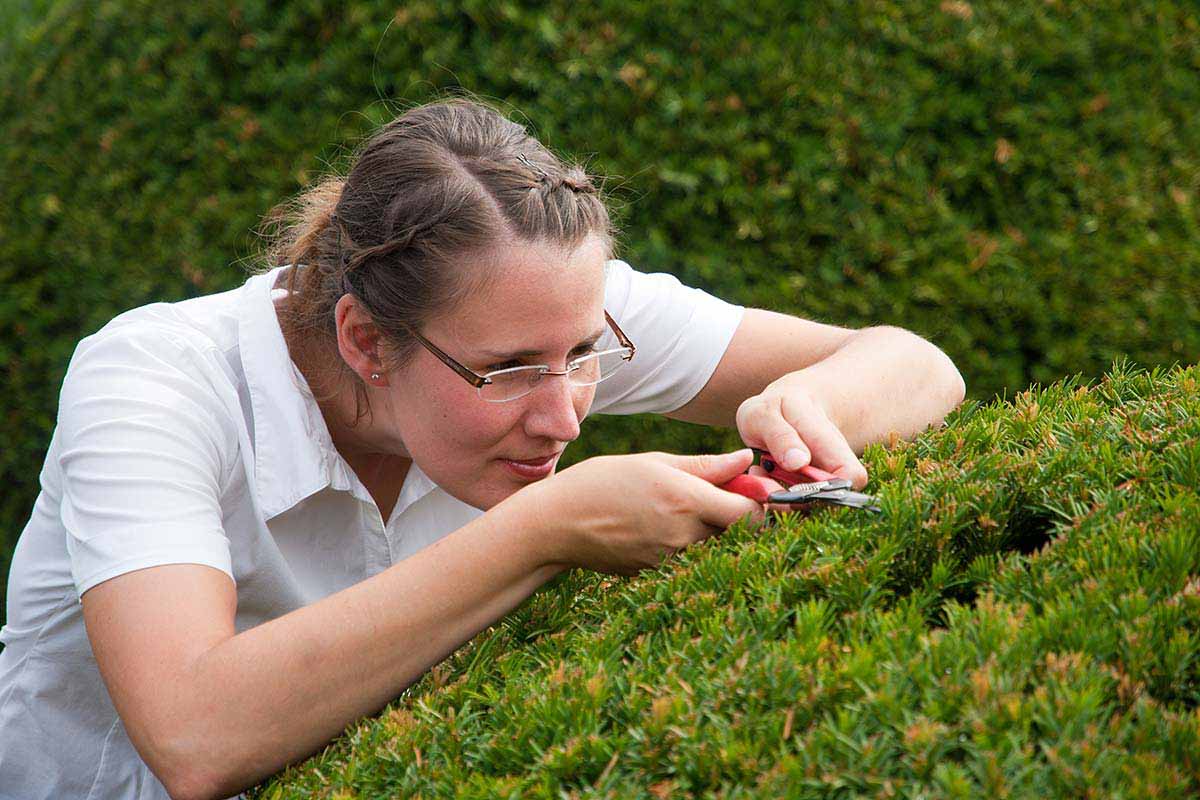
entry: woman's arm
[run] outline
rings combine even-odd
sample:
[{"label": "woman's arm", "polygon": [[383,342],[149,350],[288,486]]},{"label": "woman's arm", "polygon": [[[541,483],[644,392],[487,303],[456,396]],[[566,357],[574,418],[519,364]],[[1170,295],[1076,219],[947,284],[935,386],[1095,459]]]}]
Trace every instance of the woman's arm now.
[{"label": "woman's arm", "polygon": [[855,331],[832,354],[814,364],[776,379],[806,388],[820,402],[832,421],[842,432],[855,453],[862,453],[867,444],[886,440],[893,432],[905,440],[942,421],[947,414],[961,403],[965,395],[965,383],[952,361],[935,345],[904,329],[882,326]]},{"label": "woman's arm", "polygon": [[539,556],[538,527],[526,504],[512,502],[517,493],[472,522],[380,574],[301,609],[235,635],[236,591],[228,575],[211,567],[185,564],[155,567],[128,573],[95,586],[82,596],[84,618],[99,668],[133,744],[174,798],[229,797],[321,748],[357,719],[377,712],[431,667],[517,605],[565,567],[546,564]]},{"label": "woman's arm", "polygon": [[429,668],[516,606],[556,573],[575,567],[622,575],[660,566],[666,557],[745,518],[763,521],[762,504],[718,487],[749,467],[750,450],[730,454],[687,456],[656,452],[592,458],[518,490],[479,518],[374,577],[257,627],[235,634],[236,591],[227,574],[210,566],[178,564],[151,567],[102,582],[82,594],[83,612],[93,651],[115,706],[136,749],[175,798],[221,798],[234,794],[321,748],[359,718],[376,713]]},{"label": "woman's arm", "polygon": [[665,415],[671,418],[706,425],[736,427],[737,411],[744,401],[764,391],[771,384],[789,375],[804,385],[838,427],[857,454],[868,444],[886,439],[893,430],[905,439],[938,422],[964,399],[965,385],[955,365],[939,348],[907,330],[885,326],[854,330],[818,323],[767,310],[748,308],[723,358],[704,388],[686,405]]},{"label": "woman's arm", "polygon": [[867,483],[867,474],[857,457],[869,443],[886,440],[894,434],[906,439],[939,422],[965,397],[965,384],[951,360],[933,344],[903,329],[883,326],[853,331],[758,309],[748,309],[712,377],[692,401],[666,416],[696,423],[737,427],[746,444],[766,449],[789,470],[811,462],[850,479],[857,488]]}]

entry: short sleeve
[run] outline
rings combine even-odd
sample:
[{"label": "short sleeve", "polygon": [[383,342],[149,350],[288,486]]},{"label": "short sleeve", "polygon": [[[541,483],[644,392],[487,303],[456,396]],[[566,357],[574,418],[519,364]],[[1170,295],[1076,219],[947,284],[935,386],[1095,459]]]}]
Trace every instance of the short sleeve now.
[{"label": "short sleeve", "polygon": [[223,531],[220,492],[237,456],[237,431],[213,383],[214,368],[199,348],[158,332],[123,329],[86,338],[76,349],[64,379],[58,412],[58,465],[62,480],[61,514],[73,578],[78,594],[117,575],[152,566],[177,563],[206,564],[232,575],[229,541]]},{"label": "short sleeve", "polygon": [[[606,265],[605,308],[637,348],[633,359],[610,378],[598,384],[590,413],[610,414],[664,413],[678,409],[695,397],[711,377],[731,341],[746,309],[684,284],[670,273],[640,273],[621,260],[611,260]],[[599,346],[618,347],[614,334],[610,330]]]}]

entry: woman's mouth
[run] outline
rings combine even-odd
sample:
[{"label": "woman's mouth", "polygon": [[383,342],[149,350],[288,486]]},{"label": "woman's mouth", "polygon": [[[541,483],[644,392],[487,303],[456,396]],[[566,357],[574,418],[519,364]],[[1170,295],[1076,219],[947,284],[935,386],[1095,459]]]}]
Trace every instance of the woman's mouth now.
[{"label": "woman's mouth", "polygon": [[556,461],[561,452],[560,451],[542,459],[524,460],[520,461],[503,458],[499,459],[511,473],[522,479],[535,480],[545,477],[552,472]]}]

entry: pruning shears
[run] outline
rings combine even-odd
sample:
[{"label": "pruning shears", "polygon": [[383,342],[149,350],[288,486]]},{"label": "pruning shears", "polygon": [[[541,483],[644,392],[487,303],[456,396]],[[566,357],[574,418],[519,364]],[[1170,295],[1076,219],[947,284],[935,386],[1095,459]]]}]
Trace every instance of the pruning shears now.
[{"label": "pruning shears", "polygon": [[794,472],[783,469],[772,459],[767,451],[751,448],[759,459],[761,467],[774,479],[786,485],[788,490],[770,493],[765,501],[772,504],[797,505],[813,502],[820,502],[862,509],[875,513],[881,511],[876,497],[852,490],[850,481],[810,465],[805,466]]}]

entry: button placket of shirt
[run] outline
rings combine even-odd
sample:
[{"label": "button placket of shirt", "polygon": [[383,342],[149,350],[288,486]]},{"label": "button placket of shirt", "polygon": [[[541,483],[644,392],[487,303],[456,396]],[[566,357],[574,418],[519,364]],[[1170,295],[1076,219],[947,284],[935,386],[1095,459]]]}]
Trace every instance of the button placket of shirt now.
[{"label": "button placket of shirt", "polygon": [[385,531],[393,563],[398,560],[397,554],[404,549],[404,525],[402,521],[406,519],[411,520],[414,509],[430,496],[436,487],[415,462],[410,465],[393,509],[391,519],[386,521]]},{"label": "button placket of shirt", "polygon": [[[399,498],[393,508],[391,519],[385,521],[384,534],[389,550],[389,557],[393,564],[397,561],[397,554],[400,550],[403,531],[400,521],[408,511],[408,506],[402,509]],[[408,479],[406,476],[406,484]]]},{"label": "button placket of shirt", "polygon": [[302,374],[293,363],[293,380],[305,401],[306,414],[302,419],[306,434],[311,439],[316,442],[324,457],[332,488],[346,492],[358,505],[362,522],[358,535],[364,537],[364,549],[368,576],[388,568],[393,562],[391,544],[385,530],[384,522],[370,494],[354,474],[334,445],[326,423],[313,394]]},{"label": "button placket of shirt", "polygon": [[378,509],[373,502],[359,500],[363,523],[362,534],[365,538],[365,549],[367,554],[369,574],[373,575],[391,566],[393,562],[392,548]]},{"label": "button placket of shirt", "polygon": [[367,490],[334,446],[322,421],[317,434],[318,442],[324,454],[332,488],[343,491],[349,496],[347,500],[357,503],[361,523],[358,535],[363,536],[368,576],[378,573],[392,564],[391,548],[384,521],[374,501]]}]

